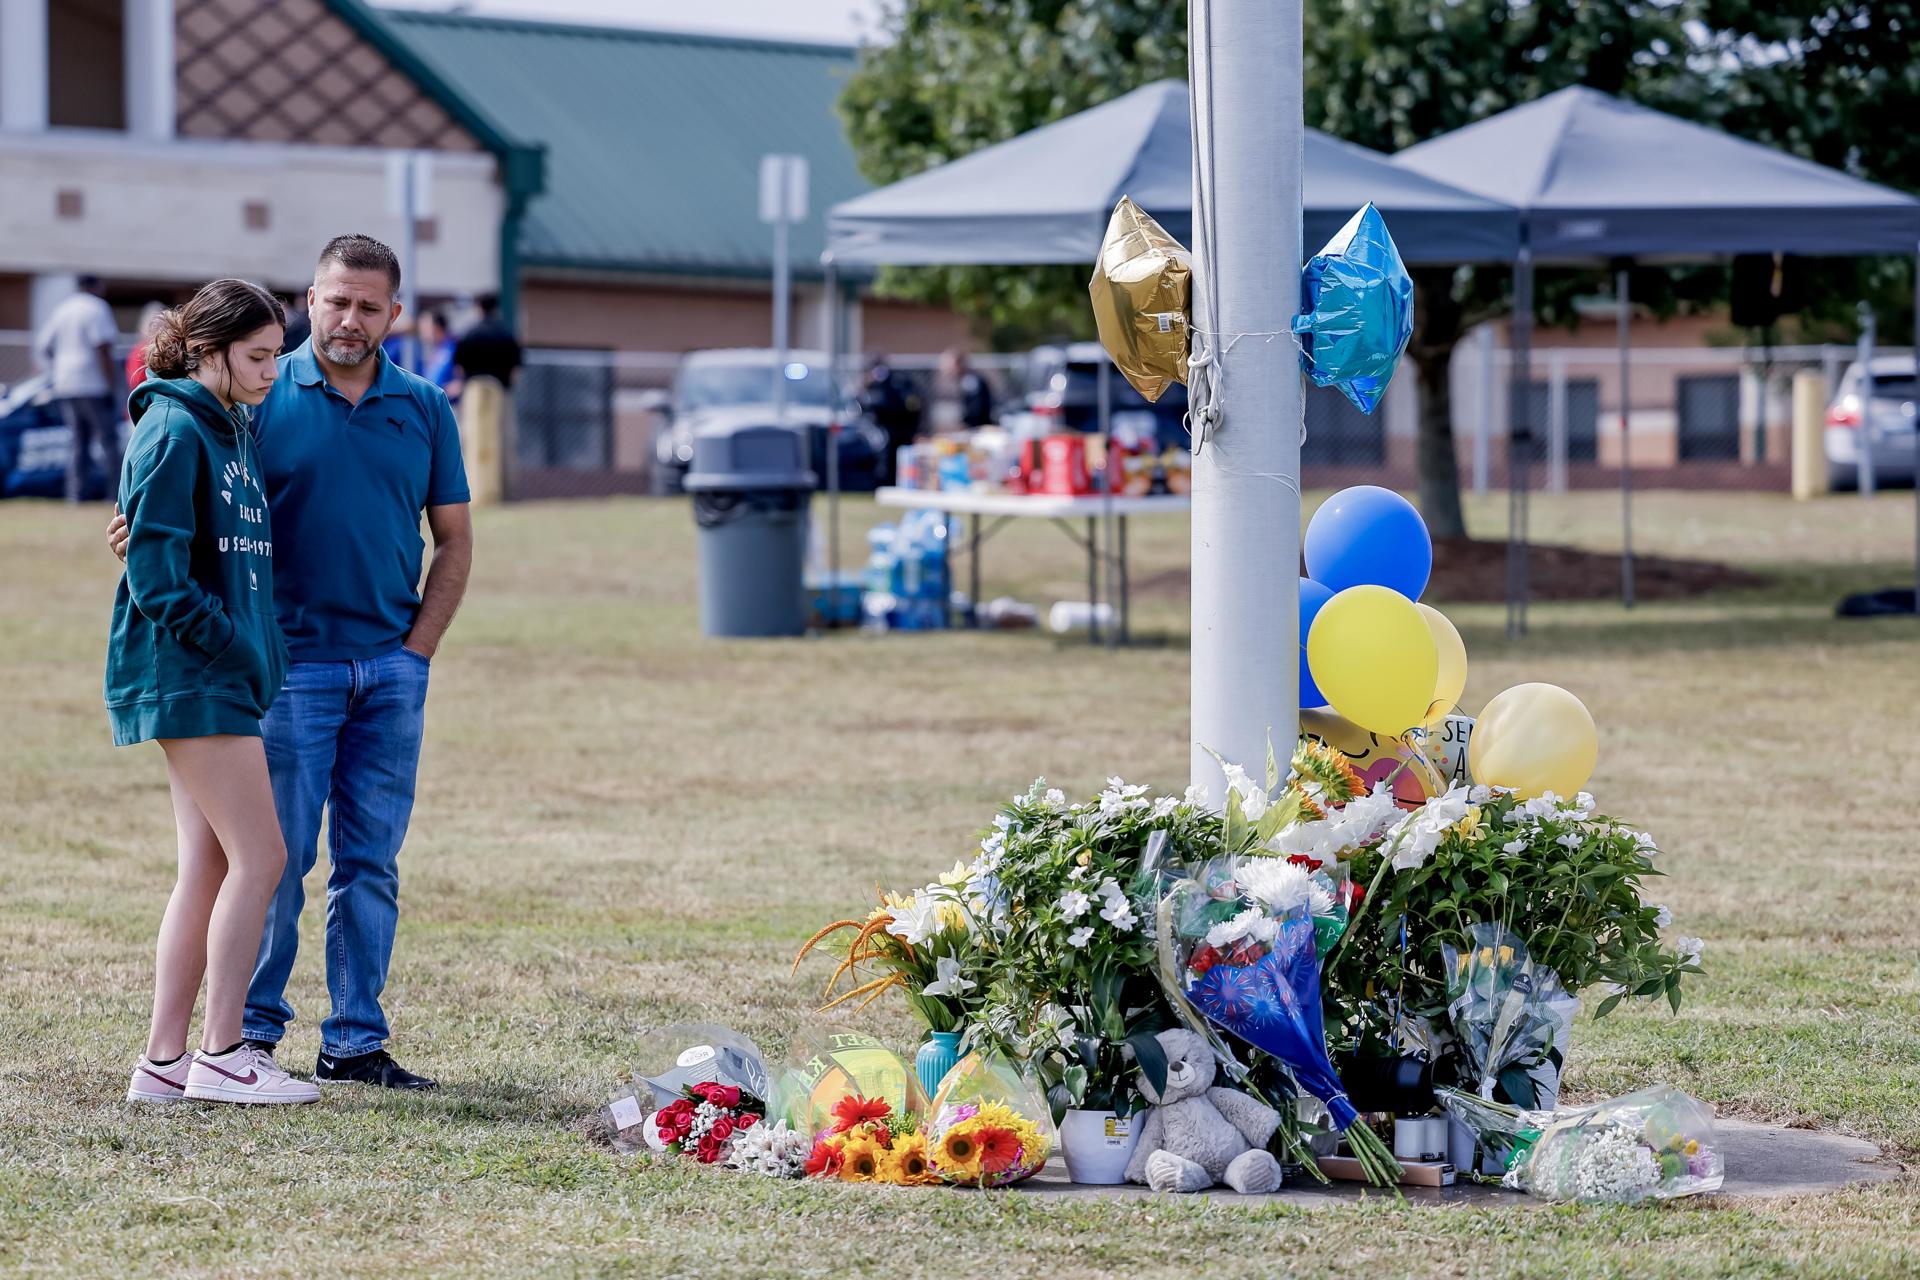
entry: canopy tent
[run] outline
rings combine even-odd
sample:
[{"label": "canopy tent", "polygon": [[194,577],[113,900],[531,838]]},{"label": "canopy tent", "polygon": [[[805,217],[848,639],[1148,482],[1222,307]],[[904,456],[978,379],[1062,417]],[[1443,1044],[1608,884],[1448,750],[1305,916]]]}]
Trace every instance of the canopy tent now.
[{"label": "canopy tent", "polygon": [[[1521,250],[1516,263],[1514,335],[1517,393],[1530,379],[1527,358],[1532,315],[1532,266],[1536,261],[1699,260],[1749,253],[1845,256],[1920,252],[1920,200],[1740,138],[1583,87],[1571,87],[1399,152],[1391,162],[1414,173],[1445,180],[1521,211]],[[1522,468],[1509,467],[1510,529],[1509,631],[1524,632],[1526,595],[1524,451],[1513,451]],[[1624,602],[1632,606],[1631,476],[1627,429],[1627,271],[1618,272]],[[1524,415],[1528,396],[1516,393],[1515,412]],[[1515,438],[1526,435],[1526,423],[1515,422]]]},{"label": "canopy tent", "polygon": [[1399,152],[1390,163],[1519,208],[1535,261],[1631,257],[1699,260],[1749,252],[1821,255],[1908,253],[1920,246],[1920,200],[1790,155],[1584,87],[1571,87]]},{"label": "canopy tent", "polygon": [[[1115,202],[1128,195],[1184,243],[1191,244],[1193,149],[1187,84],[1169,79],[1146,85],[1124,96],[833,207],[828,218],[828,251],[836,264],[948,265],[952,264],[1029,265],[1070,263],[1092,265]],[[1511,261],[1517,245],[1517,213],[1505,204],[1394,165],[1388,157],[1308,129],[1305,148],[1303,243],[1309,252],[1328,239],[1368,200],[1383,212],[1404,260],[1423,263]]]}]

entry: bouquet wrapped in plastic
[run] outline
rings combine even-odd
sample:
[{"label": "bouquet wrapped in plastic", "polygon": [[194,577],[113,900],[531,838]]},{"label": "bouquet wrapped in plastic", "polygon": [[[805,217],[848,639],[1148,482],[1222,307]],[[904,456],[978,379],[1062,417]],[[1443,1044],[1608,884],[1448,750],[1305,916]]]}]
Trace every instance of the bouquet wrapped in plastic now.
[{"label": "bouquet wrapped in plastic", "polygon": [[1057,1144],[1057,1132],[1042,1093],[1004,1057],[976,1052],[963,1059],[945,1077],[926,1126],[926,1150],[932,1171],[949,1183],[985,1187],[1005,1186],[1037,1174]]},{"label": "bouquet wrapped in plastic", "polygon": [[[1498,924],[1476,923],[1468,928],[1468,948],[1442,947],[1449,993],[1448,1016],[1466,1066],[1464,1088],[1442,1087],[1435,1092],[1445,1110],[1474,1133],[1483,1149],[1497,1162],[1508,1163],[1520,1135],[1551,1119],[1551,1114],[1530,1109],[1537,1098],[1536,1070],[1559,1067],[1556,1041],[1569,1029],[1579,1002],[1565,991],[1555,970],[1533,962],[1523,941]],[[1507,1096],[1505,1104],[1495,1099],[1496,1087]]]},{"label": "bouquet wrapped in plastic", "polygon": [[1341,895],[1332,878],[1283,857],[1242,857],[1207,865],[1171,885],[1157,906],[1162,981],[1177,1009],[1271,1056],[1285,1066],[1300,1088],[1321,1100],[1370,1179],[1383,1186],[1397,1180],[1400,1170],[1382,1140],[1359,1120],[1328,1054],[1321,1005],[1321,955],[1338,940],[1347,918]]},{"label": "bouquet wrapped in plastic", "polygon": [[765,1115],[768,1082],[764,1059],[752,1040],[731,1028],[707,1024],[678,1024],[649,1030],[639,1040],[635,1081],[615,1095],[603,1114],[615,1148],[629,1153],[645,1149],[671,1154],[691,1154],[704,1163],[716,1163],[728,1157],[732,1137],[756,1126]]},{"label": "bouquet wrapped in plastic", "polygon": [[1716,1146],[1711,1113],[1702,1103],[1672,1086],[1658,1085],[1555,1119],[1536,1133],[1523,1133],[1503,1185],[1550,1200],[1596,1203],[1631,1203],[1651,1199],[1668,1199],[1717,1191],[1724,1181],[1724,1162]]},{"label": "bouquet wrapped in plastic", "polygon": [[889,1112],[895,1116],[918,1115],[925,1110],[925,1097],[912,1071],[889,1049],[876,1038],[849,1029],[809,1026],[794,1036],[786,1068],[774,1087],[770,1115],[787,1120],[794,1132],[819,1136],[835,1130],[837,1108],[849,1096],[888,1103]]}]

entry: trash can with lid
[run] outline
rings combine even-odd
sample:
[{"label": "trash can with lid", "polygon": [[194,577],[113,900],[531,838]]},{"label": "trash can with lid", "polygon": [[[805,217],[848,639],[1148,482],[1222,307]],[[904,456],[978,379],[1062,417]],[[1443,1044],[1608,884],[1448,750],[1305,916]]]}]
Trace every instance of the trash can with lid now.
[{"label": "trash can with lid", "polygon": [[695,436],[693,461],[683,483],[690,494],[699,531],[699,594],[702,632],[711,638],[803,635],[807,617],[804,570],[809,524],[809,501],[817,480],[807,466],[806,439],[800,431],[774,426],[746,426]]}]

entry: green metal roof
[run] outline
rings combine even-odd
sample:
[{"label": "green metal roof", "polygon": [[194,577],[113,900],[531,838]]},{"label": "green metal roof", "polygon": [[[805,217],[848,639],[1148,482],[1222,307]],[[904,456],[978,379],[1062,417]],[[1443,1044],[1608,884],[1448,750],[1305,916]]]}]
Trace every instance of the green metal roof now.
[{"label": "green metal roof", "polygon": [[757,218],[760,156],[772,152],[802,154],[810,160],[810,217],[790,233],[796,272],[817,274],[827,207],[866,191],[833,105],[856,60],[851,48],[399,10],[378,11],[418,56],[514,139],[546,147],[545,190],[529,203],[521,246],[525,266],[693,274],[762,275],[771,269],[771,229]]}]

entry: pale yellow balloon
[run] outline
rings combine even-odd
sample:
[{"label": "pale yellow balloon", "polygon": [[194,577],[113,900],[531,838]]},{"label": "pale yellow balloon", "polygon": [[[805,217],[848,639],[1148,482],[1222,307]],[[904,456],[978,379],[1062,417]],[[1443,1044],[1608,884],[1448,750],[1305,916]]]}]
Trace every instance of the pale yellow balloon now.
[{"label": "pale yellow balloon", "polygon": [[1308,664],[1316,685],[1338,714],[1373,733],[1399,736],[1421,723],[1433,698],[1439,661],[1431,630],[1411,601],[1391,588],[1363,584],[1335,594],[1319,611],[1308,634]]},{"label": "pale yellow balloon", "polygon": [[1427,625],[1436,645],[1438,672],[1431,703],[1422,722],[1427,728],[1436,725],[1458,709],[1459,701],[1464,692],[1468,670],[1468,661],[1464,644],[1456,628],[1444,614],[1424,603],[1415,603]]},{"label": "pale yellow balloon", "polygon": [[1552,684],[1531,683],[1510,687],[1490,701],[1475,722],[1468,746],[1468,766],[1474,781],[1484,785],[1512,788],[1524,798],[1535,798],[1548,791],[1569,799],[1585,786],[1597,763],[1599,745],[1596,724],[1584,704],[1572,693]]}]

